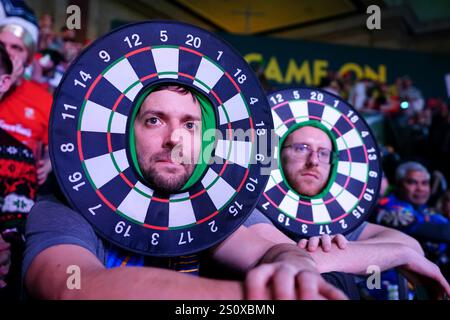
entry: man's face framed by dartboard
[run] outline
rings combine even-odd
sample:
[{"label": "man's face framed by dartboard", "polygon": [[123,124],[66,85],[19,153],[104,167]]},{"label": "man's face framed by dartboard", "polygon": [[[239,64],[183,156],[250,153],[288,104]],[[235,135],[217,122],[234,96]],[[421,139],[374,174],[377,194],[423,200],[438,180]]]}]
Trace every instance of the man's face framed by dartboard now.
[{"label": "man's face framed by dartboard", "polygon": [[321,129],[311,126],[303,126],[290,133],[285,139],[281,149],[281,164],[284,175],[291,188],[301,195],[312,197],[317,195],[323,191],[329,180],[330,174],[333,164],[333,145],[331,140],[327,134]]},{"label": "man's face framed by dartboard", "polygon": [[179,86],[172,85],[161,87],[156,91],[150,93],[144,100],[138,111],[133,124],[136,152],[139,168],[146,182],[153,188],[169,193],[174,193],[180,190],[186,183],[193,173],[201,152],[202,118],[201,110],[198,100],[189,90]]}]

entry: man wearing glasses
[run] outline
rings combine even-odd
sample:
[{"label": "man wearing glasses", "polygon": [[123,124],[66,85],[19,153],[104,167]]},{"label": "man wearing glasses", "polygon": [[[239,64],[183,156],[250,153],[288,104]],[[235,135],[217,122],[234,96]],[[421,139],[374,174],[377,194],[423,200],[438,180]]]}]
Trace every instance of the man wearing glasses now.
[{"label": "man wearing glasses", "polygon": [[282,147],[281,158],[284,173],[288,183],[294,189],[301,195],[310,196],[314,196],[320,193],[327,184],[330,171],[333,153],[331,140],[325,132],[318,128],[310,126],[306,126],[298,129],[288,135]]}]

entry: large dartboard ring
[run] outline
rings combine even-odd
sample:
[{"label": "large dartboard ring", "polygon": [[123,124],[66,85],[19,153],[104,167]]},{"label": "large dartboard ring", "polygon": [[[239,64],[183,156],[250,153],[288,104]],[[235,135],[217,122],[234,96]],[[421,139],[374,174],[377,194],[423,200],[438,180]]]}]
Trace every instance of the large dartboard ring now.
[{"label": "large dartboard ring", "polygon": [[[56,93],[50,120],[50,151],[53,167],[59,183],[71,206],[85,217],[101,236],[119,246],[141,254],[157,256],[174,256],[201,251],[218,243],[239,227],[254,208],[269,176],[260,176],[260,170],[269,165],[261,163],[264,157],[256,148],[256,139],[265,138],[273,124],[269,105],[256,77],[241,56],[226,43],[211,33],[191,25],[166,21],[152,21],[129,25],[113,31],[90,45],[74,62],[66,74]],[[128,128],[135,100],[149,87],[161,83],[176,83],[191,87],[204,95],[212,103],[216,117],[216,128],[222,134],[217,137],[211,157],[213,163],[209,165],[201,179],[185,192],[165,196],[149,188],[133,167],[129,147]],[[250,130],[250,135],[234,138],[231,130]]]},{"label": "large dartboard ring", "polygon": [[[353,230],[367,218],[377,201],[381,178],[379,149],[370,128],[362,117],[343,99],[325,91],[313,88],[296,88],[274,92],[267,96],[271,106],[275,132],[281,141],[293,130],[307,121],[319,124],[332,138],[338,160],[331,170],[329,181],[323,192],[315,197],[304,197],[293,190],[285,180],[278,156],[277,165],[272,171],[270,178],[263,194],[258,204],[258,209],[271,219],[280,229],[296,237],[306,238],[323,234],[345,234]],[[279,154],[279,144],[274,154]]]}]

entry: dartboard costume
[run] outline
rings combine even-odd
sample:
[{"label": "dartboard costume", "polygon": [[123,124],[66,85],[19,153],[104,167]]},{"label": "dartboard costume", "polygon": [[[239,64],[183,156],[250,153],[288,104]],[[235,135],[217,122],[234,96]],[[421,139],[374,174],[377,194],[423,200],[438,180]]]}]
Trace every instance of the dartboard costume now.
[{"label": "dartboard costume", "polygon": [[[313,88],[296,88],[274,92],[268,96],[274,121],[275,132],[279,139],[276,155],[276,163],[271,173],[269,181],[259,202],[258,207],[276,226],[290,235],[306,238],[323,234],[347,234],[359,226],[368,216],[376,203],[381,177],[378,147],[369,127],[362,117],[343,99],[325,91]],[[317,196],[309,197],[300,194],[290,186],[284,174],[281,162],[281,149],[288,134],[304,126],[317,127],[328,135],[333,145],[334,157],[327,185]]]},{"label": "dartboard costume", "polygon": [[[261,168],[269,166],[262,161],[271,155],[257,149],[259,139],[266,139],[273,124],[267,100],[256,78],[242,57],[215,35],[193,26],[174,22],[156,22],[152,21],[125,26],[96,41],[83,52],[71,66],[56,93],[50,124],[50,154],[57,179],[72,208],[79,212],[89,221],[100,236],[119,247],[144,255],[169,257],[190,254],[204,250],[222,241],[243,223],[254,207],[269,177],[260,175]],[[133,159],[133,117],[143,94],[155,86],[168,84],[187,86],[207,100],[214,110],[216,134],[210,158],[212,162],[189,188],[178,193],[167,195],[150,188],[140,175]],[[248,133],[247,135],[232,135],[236,130]]]}]

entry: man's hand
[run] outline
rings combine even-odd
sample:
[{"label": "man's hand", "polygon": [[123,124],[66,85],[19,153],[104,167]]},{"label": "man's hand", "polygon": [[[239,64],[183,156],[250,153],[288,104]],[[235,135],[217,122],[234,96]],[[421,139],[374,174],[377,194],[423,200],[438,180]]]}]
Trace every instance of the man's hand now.
[{"label": "man's hand", "polygon": [[438,266],[433,263],[413,250],[408,248],[407,257],[407,263],[399,267],[400,271],[413,283],[425,286],[432,296],[431,299],[443,299],[445,295],[450,298],[450,286],[441,272]]},{"label": "man's hand", "polygon": [[334,235],[330,236],[325,234],[319,237],[317,236],[307,239],[303,239],[298,242],[298,246],[303,249],[307,249],[309,252],[313,252],[317,250],[320,246],[324,252],[329,252],[331,249],[331,244],[334,243],[336,244],[338,248],[343,249],[347,248],[348,240],[341,234]]},{"label": "man's hand", "polygon": [[292,300],[298,299],[303,300],[343,300],[347,299],[344,293],[325,281],[317,272],[306,270],[301,271],[296,267],[287,263],[279,262],[280,263],[263,264],[251,270],[247,275],[245,282],[246,299],[256,300],[269,299]]},{"label": "man's hand", "polygon": [[0,233],[0,288],[4,288],[7,284],[4,280],[8,274],[11,262],[10,257],[11,259],[10,244],[5,241],[4,240]]},{"label": "man's hand", "polygon": [[277,244],[270,248],[263,256],[259,264],[248,272],[245,281],[245,290],[247,299],[315,299],[319,300],[326,299],[346,299],[346,297],[342,292],[326,282],[316,270],[315,263],[308,254],[292,244]]},{"label": "man's hand", "polygon": [[48,175],[52,169],[50,160],[49,158],[45,158],[43,159],[38,161],[37,166],[37,176],[38,184],[39,186],[43,184],[46,180],[48,176]]}]

